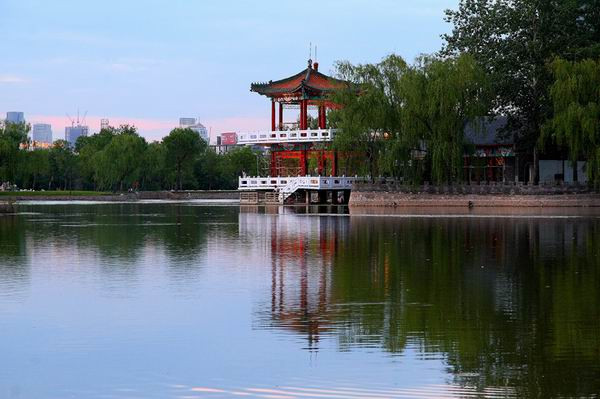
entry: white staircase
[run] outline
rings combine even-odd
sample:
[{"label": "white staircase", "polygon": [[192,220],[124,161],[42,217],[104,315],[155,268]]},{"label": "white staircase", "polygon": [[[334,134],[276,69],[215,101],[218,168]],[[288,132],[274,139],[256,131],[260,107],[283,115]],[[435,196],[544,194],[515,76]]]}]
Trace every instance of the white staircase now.
[{"label": "white staircase", "polygon": [[300,179],[290,179],[290,180],[285,186],[278,188],[279,202],[283,204],[287,198],[288,198],[295,192],[300,188]]}]

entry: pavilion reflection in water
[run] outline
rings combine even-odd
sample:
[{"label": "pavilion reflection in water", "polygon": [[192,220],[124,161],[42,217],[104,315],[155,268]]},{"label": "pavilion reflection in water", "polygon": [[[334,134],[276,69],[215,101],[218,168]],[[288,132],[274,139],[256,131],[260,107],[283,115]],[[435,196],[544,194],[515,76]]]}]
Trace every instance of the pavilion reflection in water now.
[{"label": "pavilion reflection in water", "polygon": [[349,226],[349,219],[345,217],[316,217],[295,213],[291,208],[275,207],[267,210],[266,214],[250,212],[241,212],[239,223],[241,235],[251,238],[253,245],[258,245],[270,254],[271,279],[270,284],[270,301],[267,312],[261,309],[258,320],[259,328],[280,328],[289,330],[306,337],[308,349],[317,350],[320,337],[332,330],[332,318],[328,315],[331,311],[331,287],[333,259],[340,241]]}]

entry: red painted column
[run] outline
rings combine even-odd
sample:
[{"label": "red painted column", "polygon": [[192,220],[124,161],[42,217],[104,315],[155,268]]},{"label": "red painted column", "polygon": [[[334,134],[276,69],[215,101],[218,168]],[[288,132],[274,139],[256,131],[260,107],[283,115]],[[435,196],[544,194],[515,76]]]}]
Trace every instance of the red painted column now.
[{"label": "red painted column", "polygon": [[301,130],[306,130],[308,126],[307,125],[307,99],[306,101],[305,99],[301,101],[301,108],[302,110],[301,115]]},{"label": "red painted column", "polygon": [[326,111],[326,107],[324,104],[322,107],[322,124],[321,129],[326,129],[326,118],[327,120]]},{"label": "red painted column", "polygon": [[275,101],[272,101],[272,105],[271,114],[272,112],[271,119],[271,130],[274,131],[276,130],[275,112]]},{"label": "red painted column", "polygon": [[283,112],[283,103],[279,102],[279,130],[283,130],[284,129]]}]

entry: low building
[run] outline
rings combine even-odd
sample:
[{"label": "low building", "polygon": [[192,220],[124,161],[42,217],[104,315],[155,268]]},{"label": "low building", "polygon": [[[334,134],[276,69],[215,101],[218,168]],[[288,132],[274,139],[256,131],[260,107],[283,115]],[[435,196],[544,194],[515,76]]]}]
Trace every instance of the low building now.
[{"label": "low building", "polygon": [[490,120],[484,119],[468,125],[464,133],[467,150],[464,156],[464,177],[467,182],[508,182],[517,180],[519,167],[515,147],[515,143],[511,134],[505,134],[504,130],[507,124],[507,117],[501,116]]},{"label": "low building", "polygon": [[223,154],[238,146],[237,139],[237,133],[233,132],[224,132],[216,137],[216,142],[215,151],[220,154]]}]

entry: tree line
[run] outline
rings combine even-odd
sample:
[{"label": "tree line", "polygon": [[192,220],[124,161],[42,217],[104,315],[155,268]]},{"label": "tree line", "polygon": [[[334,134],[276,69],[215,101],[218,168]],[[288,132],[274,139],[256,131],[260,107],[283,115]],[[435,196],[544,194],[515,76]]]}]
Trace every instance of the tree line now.
[{"label": "tree line", "polygon": [[452,31],[444,36],[444,47],[436,54],[420,56],[412,65],[397,55],[389,55],[379,63],[355,65],[348,62],[338,62],[337,69],[338,76],[353,83],[335,96],[342,108],[332,112],[330,120],[340,131],[336,138],[338,148],[366,153],[365,174],[395,176],[411,182],[450,182],[463,180],[463,155],[471,150],[464,138],[465,127],[469,125],[482,130],[483,117],[507,116],[507,124],[501,133],[513,139],[520,158],[529,159],[533,167],[534,181],[539,181],[539,155],[567,158],[572,161],[587,160],[587,179],[596,186],[600,185],[600,51],[600,0],[461,0],[457,10],[446,10],[446,21],[453,25]]},{"label": "tree line", "polygon": [[0,127],[0,182],[10,182],[23,189],[68,190],[78,189],[100,191],[152,190],[177,189],[236,189],[238,185],[238,176],[244,173],[253,174],[262,163],[262,156],[247,147],[237,148],[224,154],[218,154],[191,129],[175,128],[162,141],[149,143],[139,135],[135,127],[127,125],[106,128],[93,135],[80,137],[73,148],[64,140],[57,140],[50,148],[27,151],[20,150],[20,145],[28,142],[29,125],[8,123]]}]

